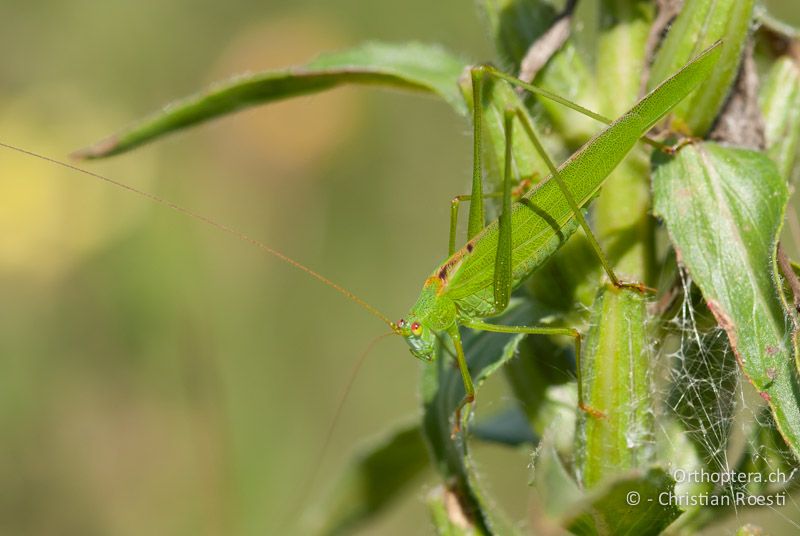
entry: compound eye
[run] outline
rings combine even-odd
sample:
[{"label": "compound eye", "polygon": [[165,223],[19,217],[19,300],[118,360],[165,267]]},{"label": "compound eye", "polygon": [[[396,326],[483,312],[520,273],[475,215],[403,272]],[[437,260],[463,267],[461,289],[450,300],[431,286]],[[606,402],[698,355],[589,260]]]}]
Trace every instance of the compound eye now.
[{"label": "compound eye", "polygon": [[418,337],[422,334],[422,327],[420,323],[418,322],[413,322],[411,325],[411,333]]},{"label": "compound eye", "polygon": [[406,327],[406,320],[402,318],[397,322],[397,326],[402,329]]}]

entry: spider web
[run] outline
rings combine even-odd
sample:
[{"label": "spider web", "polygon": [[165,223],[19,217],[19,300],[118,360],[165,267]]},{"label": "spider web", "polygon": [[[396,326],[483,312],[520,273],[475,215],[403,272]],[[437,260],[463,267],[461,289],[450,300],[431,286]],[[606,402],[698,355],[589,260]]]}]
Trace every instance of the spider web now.
[{"label": "spider web", "polygon": [[[792,471],[796,463],[776,429],[768,408],[743,376],[724,330],[718,326],[688,274],[679,267],[679,304],[676,312],[666,325],[667,335],[665,342],[659,349],[659,362],[665,364],[664,378],[666,387],[661,410],[663,419],[657,420],[672,452],[666,457],[673,462],[670,469],[678,482],[675,493],[725,495],[734,496],[738,493],[763,496],[774,495],[785,491],[785,510],[777,506],[765,505],[760,508],[769,508],[789,526],[800,529],[792,510],[800,513],[800,506],[790,492],[800,487],[800,472]],[[750,516],[733,502],[735,517],[743,524]]]}]

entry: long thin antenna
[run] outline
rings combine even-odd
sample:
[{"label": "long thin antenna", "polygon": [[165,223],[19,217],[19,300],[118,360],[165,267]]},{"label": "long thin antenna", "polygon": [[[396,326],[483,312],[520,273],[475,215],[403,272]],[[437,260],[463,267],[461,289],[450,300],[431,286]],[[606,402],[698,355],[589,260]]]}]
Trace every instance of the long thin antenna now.
[{"label": "long thin antenna", "polygon": [[349,375],[348,380],[339,397],[334,414],[327,429],[314,465],[307,478],[293,509],[284,519],[279,527],[281,533],[297,517],[304,504],[309,498],[314,483],[318,476],[329,448],[334,432],[339,421],[346,401],[354,383],[367,357],[378,343],[396,332],[392,331],[379,335],[372,339],[353,365]]},{"label": "long thin antenna", "polygon": [[0,141],[0,147],[8,149],[96,178],[145,198],[153,202],[167,207],[177,212],[218,229],[254,246],[288,264],[302,271],[337,291],[348,299],[356,303],[389,326],[393,332],[399,334],[399,328],[385,315],[368,303],[348,290],[295,260],[242,232],[155,195],[135,188],[126,184],[86,169]]}]

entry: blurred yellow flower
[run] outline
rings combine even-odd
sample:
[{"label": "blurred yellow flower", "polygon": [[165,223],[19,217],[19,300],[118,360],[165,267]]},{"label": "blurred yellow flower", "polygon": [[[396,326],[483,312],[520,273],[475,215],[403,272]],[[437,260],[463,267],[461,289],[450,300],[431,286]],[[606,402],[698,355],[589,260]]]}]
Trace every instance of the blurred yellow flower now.
[{"label": "blurred yellow flower", "polygon": [[[8,276],[48,280],[57,278],[86,256],[130,227],[147,205],[141,200],[102,183],[98,180],[35,158],[5,150],[0,185],[0,272]],[[73,91],[48,88],[46,94],[27,95],[16,99],[7,96],[2,99],[5,104],[0,110],[0,129],[4,141],[57,159],[68,160],[67,154],[86,140],[97,136],[118,120],[92,106]],[[104,165],[101,172],[114,173],[118,178],[133,177],[139,180],[152,178],[152,166],[146,164],[148,158],[138,155],[126,164],[115,163],[112,168]],[[47,102],[49,108],[44,110],[33,104]],[[92,170],[100,170],[101,166],[90,164]]]}]

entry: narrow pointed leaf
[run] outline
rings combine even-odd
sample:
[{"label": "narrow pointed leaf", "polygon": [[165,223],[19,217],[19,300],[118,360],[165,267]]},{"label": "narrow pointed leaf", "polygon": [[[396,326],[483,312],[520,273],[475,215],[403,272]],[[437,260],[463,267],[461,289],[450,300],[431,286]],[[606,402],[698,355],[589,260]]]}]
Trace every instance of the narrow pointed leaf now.
[{"label": "narrow pointed leaf", "polygon": [[708,132],[725,101],[732,85],[736,78],[744,44],[749,33],[755,0],[695,0],[686,2],[659,49],[652,65],[648,87],[653,88],[700,50],[719,40],[723,40],[721,57],[711,75],[693,94],[673,111],[672,128],[687,135],[702,136]]},{"label": "narrow pointed leaf", "polygon": [[800,392],[796,364],[797,342],[777,288],[776,245],[788,200],[788,189],[773,162],[763,153],[699,143],[684,148],[677,156],[657,165],[654,176],[655,211],[666,221],[670,236],[680,258],[689,271],[720,326],[726,331],[733,351],[745,375],[770,407],[778,429],[796,455],[800,455]]},{"label": "narrow pointed leaf", "polygon": [[767,152],[776,164],[781,175],[788,181],[791,177],[797,156],[798,144],[800,137],[800,66],[797,61],[787,56],[778,59],[770,69],[768,76],[762,87],[760,94],[760,106],[764,119],[766,146]]},{"label": "narrow pointed leaf", "polygon": [[379,43],[369,43],[354,49],[323,55],[305,66],[240,76],[217,84],[200,93],[176,102],[118,134],[80,151],[76,155],[85,158],[98,158],[121,153],[175,131],[252,106],[327,90],[343,84],[375,85],[434,94],[443,99],[462,115],[466,111],[458,89],[457,82],[465,63],[439,47],[415,43],[395,45]]}]

